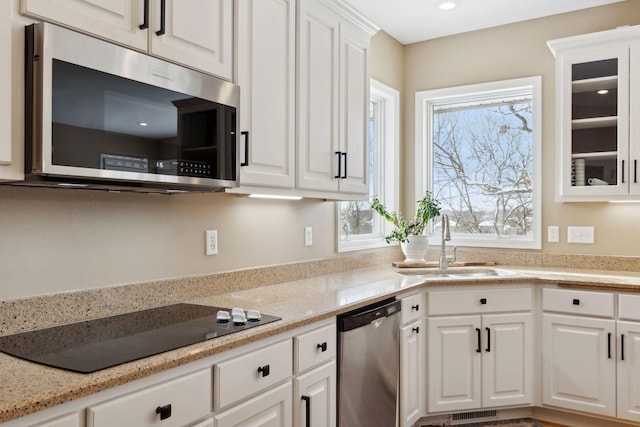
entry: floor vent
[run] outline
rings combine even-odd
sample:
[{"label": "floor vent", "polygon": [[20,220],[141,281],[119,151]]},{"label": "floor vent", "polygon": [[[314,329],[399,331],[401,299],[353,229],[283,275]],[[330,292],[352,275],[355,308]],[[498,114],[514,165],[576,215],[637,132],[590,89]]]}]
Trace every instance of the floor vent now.
[{"label": "floor vent", "polygon": [[493,420],[497,418],[497,410],[489,410],[487,411],[478,411],[461,413],[451,414],[451,425],[456,425],[465,424],[470,421],[475,422],[489,421]]}]

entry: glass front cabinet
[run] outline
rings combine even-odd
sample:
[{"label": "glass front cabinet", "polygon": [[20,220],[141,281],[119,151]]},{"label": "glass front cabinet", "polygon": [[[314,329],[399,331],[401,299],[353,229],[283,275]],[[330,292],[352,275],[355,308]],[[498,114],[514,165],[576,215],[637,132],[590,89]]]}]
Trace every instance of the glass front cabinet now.
[{"label": "glass front cabinet", "polygon": [[548,45],[556,59],[556,200],[565,202],[572,201],[601,201],[633,199],[640,199],[640,74],[640,25],[550,41]]}]

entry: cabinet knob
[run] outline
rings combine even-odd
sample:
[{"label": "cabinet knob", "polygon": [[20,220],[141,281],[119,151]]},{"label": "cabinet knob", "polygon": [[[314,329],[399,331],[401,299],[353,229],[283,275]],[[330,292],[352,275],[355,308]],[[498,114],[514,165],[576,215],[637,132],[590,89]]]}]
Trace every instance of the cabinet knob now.
[{"label": "cabinet knob", "polygon": [[262,366],[257,369],[257,370],[259,374],[260,372],[262,377],[267,377],[270,373],[270,365],[266,365]]},{"label": "cabinet knob", "polygon": [[416,333],[419,333],[420,328],[419,327],[415,327],[411,329],[413,330],[412,331]]},{"label": "cabinet knob", "polygon": [[171,404],[167,404],[167,405],[157,407],[155,412],[160,415],[160,420],[164,420],[172,416],[172,408]]},{"label": "cabinet knob", "polygon": [[419,304],[415,304],[417,305],[412,305],[412,310],[417,311],[419,311]]},{"label": "cabinet knob", "polygon": [[324,343],[317,344],[317,349],[319,349],[322,351],[320,352],[325,352],[327,349],[327,342],[322,342]]},{"label": "cabinet knob", "polygon": [[481,298],[480,301],[480,303],[484,305],[487,304],[487,299],[485,298]]},{"label": "cabinet knob", "polygon": [[580,300],[578,299],[573,299],[573,305],[580,305]]}]

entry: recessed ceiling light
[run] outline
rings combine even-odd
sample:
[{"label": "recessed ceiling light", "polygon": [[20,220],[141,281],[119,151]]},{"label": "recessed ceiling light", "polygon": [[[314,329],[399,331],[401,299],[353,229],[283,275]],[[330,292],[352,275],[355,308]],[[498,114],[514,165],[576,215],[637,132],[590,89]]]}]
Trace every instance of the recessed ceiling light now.
[{"label": "recessed ceiling light", "polygon": [[445,1],[441,1],[438,5],[439,9],[444,10],[451,10],[456,8],[457,7],[457,3],[455,1],[449,0],[443,0]]},{"label": "recessed ceiling light", "polygon": [[609,90],[605,89],[602,89],[597,91],[597,94],[604,95],[609,93]]},{"label": "recessed ceiling light", "polygon": [[149,125],[148,124],[147,122],[139,122],[138,124],[141,126],[145,127]]}]

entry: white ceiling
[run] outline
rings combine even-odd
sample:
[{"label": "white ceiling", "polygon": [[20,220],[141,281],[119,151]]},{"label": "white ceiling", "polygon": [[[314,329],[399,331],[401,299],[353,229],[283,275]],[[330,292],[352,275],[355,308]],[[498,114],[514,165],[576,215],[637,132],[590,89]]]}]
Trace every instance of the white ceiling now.
[{"label": "white ceiling", "polygon": [[618,2],[626,0],[456,0],[459,6],[449,11],[441,11],[438,6],[442,0],[344,0],[362,13],[386,32],[403,44],[407,44],[435,38],[553,15]]}]

